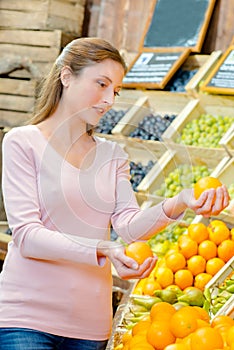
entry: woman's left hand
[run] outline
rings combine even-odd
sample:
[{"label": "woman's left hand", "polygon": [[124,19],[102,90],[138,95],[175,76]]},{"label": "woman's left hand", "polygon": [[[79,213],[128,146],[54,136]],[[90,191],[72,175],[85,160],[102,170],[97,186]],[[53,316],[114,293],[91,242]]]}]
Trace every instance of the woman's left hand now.
[{"label": "woman's left hand", "polygon": [[210,189],[203,192],[197,200],[195,199],[193,190],[189,189],[184,189],[182,194],[185,202],[188,208],[192,209],[197,215],[202,215],[205,217],[216,216],[228,206],[230,198],[228,191],[225,185],[221,186],[216,189]]}]

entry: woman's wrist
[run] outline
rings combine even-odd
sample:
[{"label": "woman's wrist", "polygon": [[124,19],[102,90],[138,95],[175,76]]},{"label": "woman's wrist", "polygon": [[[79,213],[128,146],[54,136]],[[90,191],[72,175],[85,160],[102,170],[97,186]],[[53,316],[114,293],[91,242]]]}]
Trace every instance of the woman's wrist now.
[{"label": "woman's wrist", "polygon": [[104,256],[108,256],[107,253],[108,253],[108,249],[110,249],[109,243],[111,242],[108,241],[100,241],[99,243],[98,241],[97,248],[97,254],[99,257]]},{"label": "woman's wrist", "polygon": [[165,199],[162,205],[163,206],[163,210],[166,216],[174,220],[176,220],[185,210],[187,208],[185,192],[183,192],[187,190],[182,190],[179,194],[171,198],[167,198],[166,201]]},{"label": "woman's wrist", "polygon": [[111,252],[111,250],[122,247],[122,244],[117,242],[112,241],[102,240],[103,241],[99,241],[97,245],[97,255],[100,256],[104,256],[109,257]]}]

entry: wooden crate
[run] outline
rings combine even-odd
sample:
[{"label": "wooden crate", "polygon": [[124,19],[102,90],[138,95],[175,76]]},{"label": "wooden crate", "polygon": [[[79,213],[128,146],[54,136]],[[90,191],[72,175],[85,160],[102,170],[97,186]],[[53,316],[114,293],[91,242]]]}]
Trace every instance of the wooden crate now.
[{"label": "wooden crate", "polygon": [[222,138],[220,141],[220,145],[224,147],[228,154],[232,157],[234,156],[234,123],[231,128],[228,131]]},{"label": "wooden crate", "polygon": [[220,153],[214,154],[214,152],[210,150],[206,150],[206,152],[201,153],[199,149],[196,149],[193,151],[188,152],[186,148],[181,152],[170,149],[166,151],[148,174],[142,181],[137,188],[139,192],[148,193],[154,196],[159,197],[155,193],[156,190],[160,189],[168,175],[173,171],[180,165],[186,164],[190,166],[200,166],[205,165],[210,171],[210,176],[216,176],[223,167],[229,161],[230,157],[226,155],[224,156]]},{"label": "wooden crate", "polygon": [[12,78],[0,78],[0,127],[10,127],[22,125],[28,120],[29,120],[33,111],[34,107],[36,90],[37,82],[35,79],[29,80],[18,79]]},{"label": "wooden crate", "polygon": [[[219,294],[219,287],[225,280],[234,270],[234,255],[213,277],[208,283],[207,282],[206,288],[210,290],[210,294],[211,293]],[[212,319],[217,316],[222,315],[227,315],[233,318],[234,314],[234,293],[218,311],[216,314],[212,314],[212,311],[211,314],[211,319]]]},{"label": "wooden crate", "polygon": [[189,57],[185,65],[184,64],[184,69],[188,68],[190,71],[192,66],[193,68],[197,70],[196,74],[192,77],[186,85],[185,90],[190,94],[196,98],[198,98],[201,84],[208,75],[220,58],[222,54],[222,50],[220,50],[212,52],[210,55],[197,55],[189,56]]},{"label": "wooden crate", "polygon": [[0,4],[1,16],[1,28],[44,30],[51,29],[59,29],[67,33],[71,33],[77,36],[81,36],[84,17],[84,12],[85,0],[43,0],[45,1],[37,0],[25,0],[21,1],[13,0],[1,0]]},{"label": "wooden crate", "polygon": [[[176,94],[169,92],[165,92],[145,91],[141,94],[139,94],[139,98],[132,104],[132,106],[126,114],[112,130],[112,135],[128,138],[130,134],[134,129],[138,127],[139,122],[146,116],[153,113],[163,116],[166,114],[173,115],[171,114],[179,115],[186,106],[191,99],[189,96],[181,95],[183,96],[177,96]],[[161,151],[165,151],[166,146],[161,142],[154,140],[146,140],[138,139],[147,147],[150,149],[160,149]],[[137,138],[132,138],[136,140]]]},{"label": "wooden crate", "polygon": [[[174,120],[168,128],[163,135],[163,139],[168,145],[174,149],[180,150],[182,146],[182,148],[187,147],[189,150],[194,148],[194,146],[186,145],[181,144],[176,141],[178,137],[181,133],[186,124],[198,118],[203,114],[209,114],[215,116],[226,116],[233,117],[234,122],[234,99],[228,99],[219,97],[218,99],[208,97],[207,99],[203,98],[202,100],[198,99],[194,99],[188,102],[187,106],[181,112],[178,117]],[[223,155],[224,148],[220,144],[218,148],[208,148],[217,154],[220,151]],[[198,147],[201,153],[205,152],[206,147]]]},{"label": "wooden crate", "polygon": [[[61,47],[69,41],[69,38],[63,34],[62,30],[35,30],[13,29],[0,29],[0,53],[1,51],[0,59],[4,61],[4,57],[10,57],[18,59],[20,58],[28,60],[32,63],[34,70],[30,72],[30,70],[20,67],[8,75],[10,76],[24,79],[33,77],[39,79],[48,73],[61,50]],[[35,70],[35,76],[33,76]]]}]

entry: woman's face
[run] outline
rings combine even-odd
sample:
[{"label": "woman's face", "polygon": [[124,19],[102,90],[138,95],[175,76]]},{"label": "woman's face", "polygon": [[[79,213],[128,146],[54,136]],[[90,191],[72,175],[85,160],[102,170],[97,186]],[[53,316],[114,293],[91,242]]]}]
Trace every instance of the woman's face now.
[{"label": "woman's face", "polygon": [[78,76],[73,75],[69,69],[69,68],[64,67],[61,73],[61,80],[63,84],[63,92],[61,100],[65,107],[69,117],[73,117],[78,118],[84,122],[92,125],[96,125],[104,114],[112,107],[116,95],[118,95],[122,85],[122,80],[124,76],[124,70],[121,64],[111,59],[107,59],[99,63],[96,63],[83,69]]}]

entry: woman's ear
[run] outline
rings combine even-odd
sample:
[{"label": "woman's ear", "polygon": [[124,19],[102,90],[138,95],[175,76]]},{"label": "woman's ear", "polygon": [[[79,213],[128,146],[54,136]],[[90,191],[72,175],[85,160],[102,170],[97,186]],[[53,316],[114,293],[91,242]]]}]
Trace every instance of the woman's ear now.
[{"label": "woman's ear", "polygon": [[62,85],[65,87],[68,87],[70,80],[72,76],[72,72],[70,68],[71,67],[66,66],[62,68],[60,77]]}]

